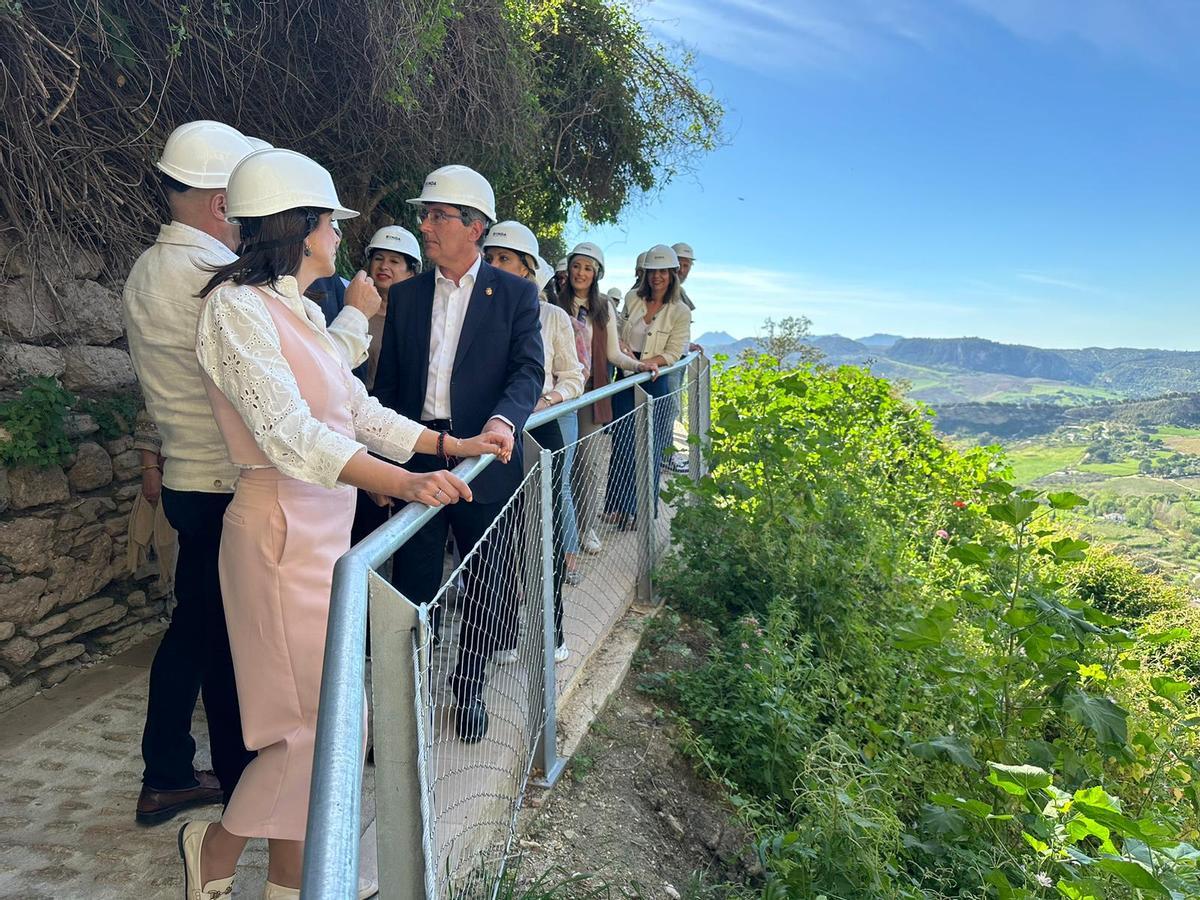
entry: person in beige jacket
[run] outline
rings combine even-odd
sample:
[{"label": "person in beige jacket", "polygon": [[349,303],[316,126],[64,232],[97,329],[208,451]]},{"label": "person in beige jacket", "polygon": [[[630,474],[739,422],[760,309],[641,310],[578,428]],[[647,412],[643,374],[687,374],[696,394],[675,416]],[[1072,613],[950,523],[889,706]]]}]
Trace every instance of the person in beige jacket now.
[{"label": "person in beige jacket", "polygon": [[[678,274],[679,261],[674,250],[667,245],[657,245],[647,252],[644,263],[645,275],[634,294],[629,298],[620,331],[621,341],[644,366],[667,367],[681,358],[690,341],[691,313],[682,300]],[[634,391],[630,389],[613,396],[613,418],[618,422],[613,431],[613,449],[610,458],[605,507],[605,520],[621,528],[633,528],[636,513],[634,425],[630,419],[619,420],[634,408]],[[644,389],[653,397],[653,467],[657,484],[660,461],[671,434],[675,405],[670,395],[673,378],[658,378],[643,384]]]}]

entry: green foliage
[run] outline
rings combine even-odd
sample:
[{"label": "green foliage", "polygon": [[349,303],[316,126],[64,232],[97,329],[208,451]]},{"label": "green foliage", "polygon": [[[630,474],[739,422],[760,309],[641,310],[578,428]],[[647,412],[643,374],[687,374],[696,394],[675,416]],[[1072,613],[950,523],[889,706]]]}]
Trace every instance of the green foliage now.
[{"label": "green foliage", "polygon": [[1122,619],[1135,621],[1164,608],[1177,607],[1186,602],[1186,594],[1180,588],[1166,584],[1159,578],[1142,572],[1124,558],[1109,554],[1091,554],[1083,561],[1066,569],[1063,574],[1064,584],[1073,595],[1104,612]]},{"label": "green foliage", "polygon": [[0,460],[6,466],[30,466],[45,467],[62,463],[72,452],[72,446],[64,430],[64,421],[74,402],[74,397],[54,379],[46,377],[35,377],[30,380],[18,397],[0,403],[0,425],[8,435],[0,446]]},{"label": "green foliage", "polygon": [[0,403],[0,464],[7,466],[27,466],[45,467],[64,464],[74,452],[75,445],[66,432],[66,418],[74,411],[91,415],[97,423],[101,438],[109,440],[131,433],[142,401],[135,395],[127,394],[95,398],[77,398],[55,379],[41,376],[28,379],[18,396]]},{"label": "green foliage", "polygon": [[132,433],[137,415],[141,407],[141,401],[136,395],[124,394],[83,400],[77,406],[80,411],[92,416],[98,425],[100,434],[106,441]]},{"label": "green foliage", "polygon": [[[0,147],[0,201],[27,257],[56,251],[64,234],[123,271],[148,240],[147,223],[162,220],[161,193],[151,177],[141,189],[129,190],[152,166],[171,127],[202,114],[319,160],[331,171],[343,202],[362,213],[345,225],[349,259],[356,260],[367,237],[380,225],[399,222],[413,228],[411,198],[429,171],[450,161],[468,164],[488,176],[500,201],[499,218],[518,217],[539,233],[547,259],[562,251],[564,223],[577,207],[587,222],[613,222],[625,207],[693,168],[698,157],[719,144],[723,108],[696,76],[691,57],[661,44],[626,0],[279,0],[264,17],[261,4],[244,0],[158,4],[121,0],[35,4],[0,0],[0,22],[19,15],[24,26],[0,29],[0,54],[13,87],[6,121],[22,123]],[[73,136],[85,131],[109,150],[101,156]],[[361,77],[330,78],[330,62]]]},{"label": "green foliage", "polygon": [[676,675],[669,686],[686,720],[687,747],[730,792],[744,821],[755,830],[769,897],[880,897],[1113,898],[1198,896],[1199,760],[1194,687],[1200,687],[1200,614],[1180,592],[1091,546],[1062,524],[1086,508],[1086,499],[1070,492],[1023,491],[997,477],[1000,463],[987,451],[955,452],[932,435],[926,413],[897,399],[887,384],[853,368],[778,370],[771,359],[748,360],[716,375],[709,476],[694,487],[675,481],[674,555],[658,581],[673,602],[711,625],[712,647],[705,664]]}]

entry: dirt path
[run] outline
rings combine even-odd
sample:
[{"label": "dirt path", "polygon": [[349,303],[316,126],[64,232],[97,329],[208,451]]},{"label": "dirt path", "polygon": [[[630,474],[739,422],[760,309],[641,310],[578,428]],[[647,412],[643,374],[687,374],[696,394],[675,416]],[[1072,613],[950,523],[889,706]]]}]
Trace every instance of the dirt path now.
[{"label": "dirt path", "polygon": [[548,880],[576,873],[594,873],[596,885],[607,884],[616,896],[659,897],[715,897],[741,894],[755,867],[745,834],[734,821],[731,808],[712,785],[699,779],[677,748],[679,734],[670,714],[637,688],[638,681],[686,663],[694,651],[675,641],[652,652],[640,651],[634,668],[591,728],[557,787],[551,792],[533,792],[522,821],[517,848],[522,857],[517,867],[522,885],[550,870],[560,870]]}]

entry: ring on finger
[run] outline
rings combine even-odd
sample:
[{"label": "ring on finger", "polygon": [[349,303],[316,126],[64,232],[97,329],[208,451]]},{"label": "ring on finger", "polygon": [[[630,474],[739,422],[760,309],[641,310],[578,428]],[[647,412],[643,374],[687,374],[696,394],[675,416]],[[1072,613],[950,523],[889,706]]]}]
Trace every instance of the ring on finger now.
[{"label": "ring on finger", "polygon": [[442,491],[440,488],[435,492],[434,497],[435,500],[439,499],[442,495]]}]

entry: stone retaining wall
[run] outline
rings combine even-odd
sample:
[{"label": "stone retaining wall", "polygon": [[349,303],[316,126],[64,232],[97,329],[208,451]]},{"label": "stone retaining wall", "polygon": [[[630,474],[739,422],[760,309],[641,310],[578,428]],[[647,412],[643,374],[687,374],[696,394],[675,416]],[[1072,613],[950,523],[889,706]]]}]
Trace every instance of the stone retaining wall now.
[{"label": "stone retaining wall", "polygon": [[[156,565],[145,565],[131,578],[126,567],[128,514],[140,486],[140,457],[129,436],[104,441],[92,416],[73,413],[64,424],[75,451],[62,466],[0,468],[0,711],[10,708],[106,654],[116,653],[162,630],[168,591],[158,582]],[[0,239],[0,397],[13,397],[32,376],[52,377],[80,397],[136,392],[136,380],[124,342],[119,283],[105,277],[98,257],[83,250],[67,259],[33,266]]]}]

